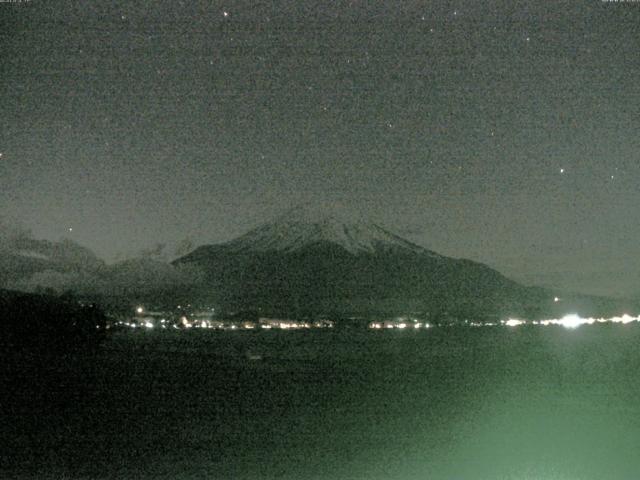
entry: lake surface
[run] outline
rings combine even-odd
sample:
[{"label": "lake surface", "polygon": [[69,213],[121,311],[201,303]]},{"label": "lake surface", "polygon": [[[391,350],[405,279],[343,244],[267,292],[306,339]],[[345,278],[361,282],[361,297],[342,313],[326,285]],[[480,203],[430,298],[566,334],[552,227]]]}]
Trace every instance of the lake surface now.
[{"label": "lake surface", "polygon": [[569,330],[559,327],[475,328],[442,328],[423,331],[156,332],[142,331],[121,332],[109,339],[94,358],[51,359],[43,372],[24,365],[23,381],[11,384],[11,401],[3,405],[0,478],[32,479],[370,479],[467,479],[471,480],[522,479],[637,479],[640,471],[640,325],[595,325]]}]

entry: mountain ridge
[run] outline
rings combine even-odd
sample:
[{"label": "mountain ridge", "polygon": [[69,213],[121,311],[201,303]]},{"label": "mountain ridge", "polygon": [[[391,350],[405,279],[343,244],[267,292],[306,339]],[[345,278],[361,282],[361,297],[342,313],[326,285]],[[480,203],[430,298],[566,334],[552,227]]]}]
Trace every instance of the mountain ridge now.
[{"label": "mountain ridge", "polygon": [[521,313],[547,295],[538,289],[525,287],[483,264],[469,260],[449,258],[408,241],[361,217],[337,216],[332,212],[309,215],[307,209],[295,207],[284,214],[255,228],[235,239],[225,243],[201,246],[177,260],[173,264],[192,264],[204,270],[211,300],[230,309],[261,309],[276,312],[310,313],[316,311],[349,311],[394,312],[415,310],[443,312],[457,310],[472,313]]},{"label": "mountain ridge", "polygon": [[224,244],[227,249],[238,252],[247,251],[294,251],[315,243],[324,241],[337,244],[351,253],[372,252],[387,249],[397,249],[437,256],[439,255],[394,234],[365,218],[343,210],[331,209],[327,211],[306,206],[297,206],[277,217],[271,222],[264,223],[241,236]]}]

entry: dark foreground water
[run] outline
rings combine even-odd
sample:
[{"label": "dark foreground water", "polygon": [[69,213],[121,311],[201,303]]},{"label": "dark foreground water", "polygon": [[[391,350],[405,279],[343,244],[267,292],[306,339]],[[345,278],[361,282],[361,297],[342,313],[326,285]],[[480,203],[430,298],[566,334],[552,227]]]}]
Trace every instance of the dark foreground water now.
[{"label": "dark foreground water", "polygon": [[[10,384],[10,400],[3,403],[0,445],[0,478],[17,479],[398,479],[555,479],[640,479],[640,327],[633,325],[585,326],[571,332],[560,327],[536,327],[365,332],[125,332],[112,337],[94,359],[73,358],[49,360],[43,373],[25,365],[19,381]],[[12,365],[14,379],[19,365]]]}]

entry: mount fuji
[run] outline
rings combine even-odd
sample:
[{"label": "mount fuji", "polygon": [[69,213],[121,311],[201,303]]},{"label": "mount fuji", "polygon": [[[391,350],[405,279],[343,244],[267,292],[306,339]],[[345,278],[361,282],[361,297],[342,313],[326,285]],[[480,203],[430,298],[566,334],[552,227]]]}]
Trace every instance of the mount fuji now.
[{"label": "mount fuji", "polygon": [[293,208],[273,221],[265,224],[226,244],[227,248],[239,252],[247,251],[262,252],[292,252],[303,249],[311,245],[324,242],[340,247],[352,254],[367,253],[373,254],[392,250],[437,255],[394,234],[348,210],[332,207],[304,205]]},{"label": "mount fuji", "polygon": [[483,264],[468,260],[446,257],[415,244],[359,216],[343,210],[304,206],[297,207],[229,242],[199,247],[187,255],[175,260],[173,264],[193,264],[206,272],[206,297],[227,310],[251,310],[274,314],[392,314],[420,312],[436,315],[484,317],[506,314],[525,314],[549,299],[550,294],[541,289],[522,286]]}]

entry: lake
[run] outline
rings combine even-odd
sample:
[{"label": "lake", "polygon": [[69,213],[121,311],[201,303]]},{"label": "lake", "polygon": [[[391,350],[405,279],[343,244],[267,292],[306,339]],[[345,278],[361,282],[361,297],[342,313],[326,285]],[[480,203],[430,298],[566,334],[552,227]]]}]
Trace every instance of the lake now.
[{"label": "lake", "polygon": [[557,327],[436,328],[418,331],[284,331],[234,332],[202,331],[131,331],[115,333],[93,357],[55,358],[36,368],[28,362],[8,366],[23,379],[12,383],[3,410],[0,477],[22,479],[368,479],[467,479],[471,480],[522,479],[637,479],[640,471],[640,378],[640,325],[587,325],[574,330]]}]

